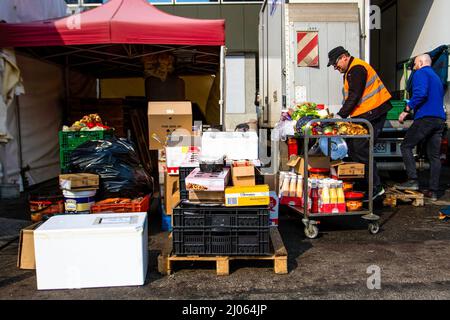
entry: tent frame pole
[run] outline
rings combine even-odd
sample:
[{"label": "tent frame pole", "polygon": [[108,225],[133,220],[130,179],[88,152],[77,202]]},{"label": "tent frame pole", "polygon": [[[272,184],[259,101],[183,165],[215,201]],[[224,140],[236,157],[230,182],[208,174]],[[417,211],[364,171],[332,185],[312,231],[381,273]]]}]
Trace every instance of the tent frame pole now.
[{"label": "tent frame pole", "polygon": [[220,116],[220,124],[222,127],[222,131],[226,131],[225,124],[225,111],[224,94],[224,90],[225,86],[224,82],[225,76],[225,46],[221,46],[220,51],[220,96],[219,100]]}]

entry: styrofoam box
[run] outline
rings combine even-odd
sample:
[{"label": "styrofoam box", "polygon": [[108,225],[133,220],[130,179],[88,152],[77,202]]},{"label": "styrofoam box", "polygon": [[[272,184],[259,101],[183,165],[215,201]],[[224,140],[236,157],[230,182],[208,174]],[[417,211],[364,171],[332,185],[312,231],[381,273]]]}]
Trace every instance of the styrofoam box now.
[{"label": "styrofoam box", "polygon": [[218,158],[224,156],[231,160],[254,160],[259,159],[258,154],[258,137],[256,132],[204,132],[202,138],[202,148],[201,152],[203,156],[214,157]]},{"label": "styrofoam box", "polygon": [[38,290],[57,289],[74,289],[100,287],[131,286],[144,285],[148,266],[148,236],[147,213],[100,214],[76,215],[61,215],[52,217],[44,223],[34,232],[37,285]]}]

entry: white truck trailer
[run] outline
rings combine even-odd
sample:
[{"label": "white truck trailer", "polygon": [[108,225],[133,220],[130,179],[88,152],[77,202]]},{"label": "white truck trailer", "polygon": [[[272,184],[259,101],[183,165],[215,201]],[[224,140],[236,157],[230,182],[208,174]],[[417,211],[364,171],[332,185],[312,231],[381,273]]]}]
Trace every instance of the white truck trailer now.
[{"label": "white truck trailer", "polygon": [[[440,45],[450,43],[450,34],[448,41],[444,41],[442,31],[439,37],[439,44],[429,33],[431,23],[450,26],[443,7],[449,7],[450,3],[445,0],[436,0],[431,6],[423,1],[415,1],[416,6],[408,6],[409,1],[397,0],[389,1],[389,7],[383,7],[387,2],[372,0],[266,0],[262,5],[259,17],[259,64],[260,128],[273,128],[280,118],[281,111],[306,101],[327,105],[332,112],[336,113],[342,106],[342,92],[343,82],[342,75],[327,66],[329,51],[338,46],[343,45],[352,55],[372,63],[381,73],[381,77],[391,91],[404,89],[401,73],[396,71],[398,63],[417,54],[430,51]],[[404,169],[400,149],[402,138],[411,122],[401,125],[396,121],[387,121],[380,142],[375,147],[375,156],[378,160],[380,170],[400,170]],[[415,12],[429,17],[424,20],[423,29],[408,28],[418,22]],[[405,50],[402,46],[411,45],[416,40],[413,50]],[[371,29],[382,28],[374,32],[376,39],[370,39]],[[417,30],[417,39],[411,38],[411,30]],[[426,168],[425,161],[418,161],[418,167]],[[430,35],[425,39],[421,34],[422,29]],[[405,10],[410,14],[405,17],[399,11]],[[396,14],[392,14],[392,6],[395,6]],[[374,54],[373,63],[370,55]],[[392,43],[394,33],[396,40]],[[378,50],[382,45],[384,50]]]}]

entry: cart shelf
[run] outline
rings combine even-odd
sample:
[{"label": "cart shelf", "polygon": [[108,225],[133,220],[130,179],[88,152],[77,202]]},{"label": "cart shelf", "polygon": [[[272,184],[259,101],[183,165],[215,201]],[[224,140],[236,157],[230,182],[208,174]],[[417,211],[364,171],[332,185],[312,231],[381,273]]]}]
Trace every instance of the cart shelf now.
[{"label": "cart shelf", "polygon": [[[353,212],[339,213],[307,213],[308,218],[318,218],[331,217],[352,216],[360,216],[369,215],[372,213],[368,210],[364,211]],[[301,214],[303,214],[303,207],[288,206],[288,207]]]}]

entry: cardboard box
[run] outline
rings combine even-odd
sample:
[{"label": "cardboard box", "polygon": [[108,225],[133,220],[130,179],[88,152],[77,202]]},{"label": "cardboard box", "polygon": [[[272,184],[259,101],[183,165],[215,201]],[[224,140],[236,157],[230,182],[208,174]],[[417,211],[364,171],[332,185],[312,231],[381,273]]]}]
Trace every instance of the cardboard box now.
[{"label": "cardboard box", "polygon": [[82,173],[77,173],[75,174],[63,174],[59,176],[59,182],[61,190],[79,190],[77,191],[86,190],[99,189],[99,175],[94,174]]},{"label": "cardboard box", "polygon": [[340,179],[349,179],[364,178],[365,174],[365,165],[360,163],[345,163],[341,161],[337,162],[334,162],[330,165],[336,170],[337,178]]},{"label": "cardboard box", "polygon": [[234,165],[231,169],[232,181],[234,186],[243,186],[241,187],[250,186],[254,186],[256,185],[255,180],[255,168],[253,165],[239,166],[239,162],[236,167]]},{"label": "cardboard box", "polygon": [[164,204],[165,210],[167,215],[172,215],[173,211],[173,208],[177,205],[180,200],[180,195],[179,176],[172,176],[165,172],[164,197]]},{"label": "cardboard box", "polygon": [[223,192],[218,192],[198,191],[189,191],[189,201],[193,202],[204,203],[221,203],[221,204],[225,203],[225,193]]},{"label": "cardboard box", "polygon": [[62,215],[52,217],[36,229],[34,233],[37,285],[37,290],[60,289],[75,289],[101,287],[130,286],[139,286],[144,284],[148,268],[148,221],[146,212],[137,213],[110,214],[90,214]]},{"label": "cardboard box", "polygon": [[19,248],[18,253],[17,267],[21,269],[31,270],[36,269],[35,259],[34,236],[34,232],[43,222],[39,222],[22,229],[20,232]]},{"label": "cardboard box", "polygon": [[269,185],[257,185],[257,186],[247,187],[230,187],[226,188],[225,193],[225,206],[228,207],[255,206],[269,206],[270,200]]},{"label": "cardboard box", "polygon": [[192,135],[192,107],[191,102],[185,101],[179,102],[181,101],[165,101],[161,102],[149,102],[148,107],[148,115],[150,150],[158,150],[165,147],[151,137],[155,133],[164,144],[168,135],[175,131],[182,129],[184,134],[188,135]]},{"label": "cardboard box", "polygon": [[[330,157],[322,156],[309,156],[308,159],[308,169],[313,168],[319,168],[330,169],[331,165],[331,162]],[[304,157],[294,156],[289,160],[288,165],[289,167],[294,169],[297,174],[303,175],[304,173]]]},{"label": "cardboard box", "polygon": [[224,168],[222,172],[214,173],[207,173],[201,172],[199,168],[196,168],[185,178],[186,190],[191,191],[225,191],[225,189],[228,184],[230,173],[230,168]]}]

